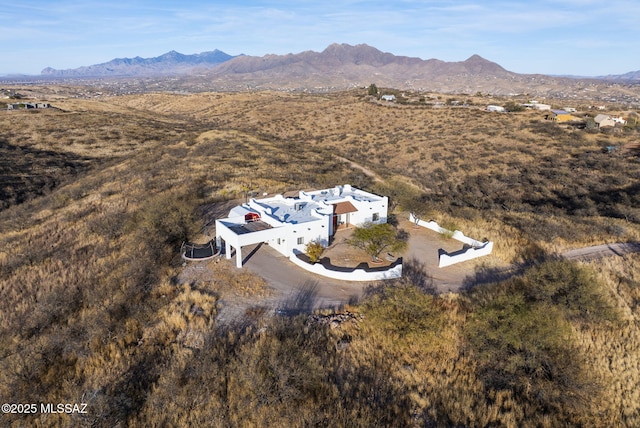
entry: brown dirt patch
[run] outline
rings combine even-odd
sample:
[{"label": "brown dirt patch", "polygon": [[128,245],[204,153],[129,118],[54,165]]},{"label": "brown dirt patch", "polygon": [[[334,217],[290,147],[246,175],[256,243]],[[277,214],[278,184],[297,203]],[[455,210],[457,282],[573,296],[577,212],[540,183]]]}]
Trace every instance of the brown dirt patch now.
[{"label": "brown dirt patch", "polygon": [[354,228],[350,228],[337,231],[331,244],[322,255],[323,258],[328,258],[332,265],[342,267],[356,267],[362,264],[366,264],[371,268],[377,268],[391,265],[395,259],[387,260],[385,256],[381,255],[381,263],[373,263],[370,256],[360,249],[349,245],[347,241],[353,236]]}]

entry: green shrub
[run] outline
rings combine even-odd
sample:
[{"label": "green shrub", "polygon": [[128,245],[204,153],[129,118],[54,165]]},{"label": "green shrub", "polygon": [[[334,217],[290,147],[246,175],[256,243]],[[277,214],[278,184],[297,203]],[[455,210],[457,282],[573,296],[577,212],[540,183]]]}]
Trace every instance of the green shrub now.
[{"label": "green shrub", "polygon": [[562,308],[563,312],[570,320],[577,321],[597,322],[604,321],[614,321],[618,319],[618,314],[604,288],[593,271],[574,262],[559,260],[553,260],[533,267],[526,272],[522,280],[517,282],[517,287],[524,295],[528,301],[533,303],[540,302],[557,306]]},{"label": "green shrub", "polygon": [[316,241],[311,241],[306,245],[305,250],[306,255],[307,255],[312,263],[316,263],[320,260],[323,250],[324,252],[324,247],[320,243]]},{"label": "green shrub", "polygon": [[365,251],[374,261],[378,261],[378,256],[384,251],[395,252],[405,250],[407,243],[396,230],[393,226],[387,223],[382,224],[367,224],[362,227],[357,227],[354,232],[352,238],[347,241],[349,245],[359,248]]},{"label": "green shrub", "polygon": [[618,315],[593,272],[573,262],[558,260],[551,260],[532,267],[520,277],[474,290],[470,296],[470,313],[464,335],[467,343],[478,361],[479,373],[486,389],[494,391],[509,390],[520,400],[538,411],[577,414],[584,410],[590,401],[599,394],[601,386],[598,379],[586,367],[578,349],[572,323],[612,321],[618,319]]},{"label": "green shrub", "polygon": [[476,356],[481,377],[487,391],[511,390],[518,399],[539,411],[556,412],[571,409],[578,411],[585,398],[584,394],[597,392],[597,386],[578,357],[570,324],[565,317],[561,308],[545,303],[531,304],[527,302],[524,295],[505,292],[498,295],[488,303],[476,309],[466,327],[466,338]]}]

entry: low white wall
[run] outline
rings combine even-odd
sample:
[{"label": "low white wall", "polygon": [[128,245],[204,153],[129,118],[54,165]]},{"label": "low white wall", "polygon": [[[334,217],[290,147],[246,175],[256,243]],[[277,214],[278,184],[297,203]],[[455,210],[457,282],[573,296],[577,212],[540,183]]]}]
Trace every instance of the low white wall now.
[{"label": "low white wall", "polygon": [[448,266],[465,261],[471,260],[477,258],[491,254],[493,246],[493,242],[486,242],[484,246],[480,248],[470,248],[463,252],[451,254],[445,253],[440,255],[439,260],[439,266],[440,268]]},{"label": "low white wall", "polygon": [[[455,239],[472,247],[464,251],[453,253],[445,253],[440,255],[439,260],[439,267],[444,267],[465,261],[488,255],[492,252],[493,242],[482,242],[466,236],[459,230],[451,231],[440,226],[434,221],[427,222],[422,220],[418,220],[417,224],[433,231],[451,236],[452,239]],[[416,220],[412,213],[408,218],[415,224]]]},{"label": "low white wall", "polygon": [[328,270],[321,263],[309,264],[297,257],[296,252],[298,250],[294,250],[289,257],[292,262],[298,266],[310,272],[323,276],[339,280],[348,281],[374,281],[400,278],[402,275],[402,264],[399,264],[385,271],[380,271],[368,272],[363,269],[357,269],[349,272]]}]

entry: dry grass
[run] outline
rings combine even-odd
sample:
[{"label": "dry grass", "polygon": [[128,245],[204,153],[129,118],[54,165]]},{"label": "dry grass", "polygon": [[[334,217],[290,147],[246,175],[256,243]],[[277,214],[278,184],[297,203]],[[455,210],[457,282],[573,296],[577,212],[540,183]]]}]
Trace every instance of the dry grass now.
[{"label": "dry grass", "polygon": [[600,406],[603,416],[602,420],[604,424],[629,426],[637,426],[640,422],[640,345],[640,276],[640,258],[636,255],[623,258],[612,258],[593,264],[599,275],[605,281],[608,292],[615,296],[615,300],[623,316],[623,321],[613,328],[606,326],[594,326],[589,329],[581,329],[577,331],[578,343],[587,364],[600,378],[604,379],[605,390],[604,399]]},{"label": "dry grass", "polygon": [[[617,134],[593,134],[539,122],[536,114],[492,115],[469,109],[392,108],[373,104],[352,93],[312,96],[264,92],[259,94],[143,95],[96,101],[61,99],[55,102],[63,111],[2,113],[3,147],[22,166],[10,173],[50,178],[47,191],[39,191],[39,180],[17,182],[25,198],[10,200],[0,219],[0,395],[5,402],[88,402],[89,415],[25,416],[5,415],[6,424],[41,426],[266,426],[423,426],[427,425],[506,426],[637,426],[640,422],[639,258],[635,255],[557,269],[579,279],[590,295],[612,303],[620,318],[585,314],[557,298],[547,301],[549,289],[567,278],[543,275],[538,267],[504,283],[485,286],[483,294],[430,296],[405,281],[372,293],[362,305],[347,308],[365,318],[332,327],[309,322],[305,317],[268,319],[257,313],[232,326],[215,323],[221,300],[232,295],[257,299],[267,293],[264,281],[223,261],[206,267],[215,274],[186,277],[177,254],[181,241],[207,233],[200,212],[212,202],[244,197],[247,191],[271,193],[348,183],[372,190],[371,178],[334,157],[334,153],[374,170],[390,183],[408,183],[394,197],[400,205],[417,199],[439,223],[451,222],[470,236],[495,241],[496,262],[522,261],[569,247],[638,239],[637,158],[604,155],[600,147],[638,139],[634,129]],[[565,378],[534,378],[529,389],[495,381],[485,359],[501,349],[470,340],[468,332],[487,321],[492,310],[524,324],[534,319],[538,329],[525,329],[523,349],[533,349]],[[552,321],[564,327],[566,341],[560,344],[540,333]],[[538,367],[519,349],[527,365],[512,359],[513,367],[501,366],[512,379],[520,379],[520,368]],[[556,351],[571,349],[575,370],[558,363]],[[521,284],[532,284],[531,293],[521,293]],[[518,312],[518,294],[528,303]],[[584,400],[583,386],[594,395]]]},{"label": "dry grass", "polygon": [[[637,197],[638,161],[633,156],[604,154],[604,146],[621,147],[639,138],[636,129],[623,129],[618,132],[593,132],[544,121],[544,113],[492,114],[473,108],[449,108],[431,109],[423,107],[385,106],[367,102],[357,94],[345,93],[314,97],[266,92],[255,94],[201,94],[188,97],[162,94],[118,98],[117,102],[124,106],[182,115],[219,128],[239,129],[272,140],[288,141],[294,146],[309,146],[333,152],[373,170],[383,177],[411,184],[423,193],[420,198],[435,216],[453,218],[454,222],[471,226],[480,222],[486,228],[478,234],[499,242],[495,250],[507,261],[522,259],[517,250],[526,242],[553,253],[572,247],[616,241],[640,239],[637,226],[640,219],[640,202]],[[513,231],[505,244],[504,229]]]}]

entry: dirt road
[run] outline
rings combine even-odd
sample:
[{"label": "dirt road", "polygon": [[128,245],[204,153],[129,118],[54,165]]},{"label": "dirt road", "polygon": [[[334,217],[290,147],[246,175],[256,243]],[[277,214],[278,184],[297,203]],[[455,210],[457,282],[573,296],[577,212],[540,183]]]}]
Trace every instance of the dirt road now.
[{"label": "dirt road", "polygon": [[381,182],[383,181],[381,177],[371,170],[357,163],[346,158],[340,156],[334,155],[336,158],[347,163],[352,167],[361,170],[364,174],[368,176],[374,180],[374,182]]},{"label": "dirt road", "polygon": [[615,243],[611,244],[607,244],[588,247],[566,251],[561,256],[566,259],[571,260],[580,260],[587,261],[609,256],[622,256],[629,253],[640,252],[640,243]]}]

